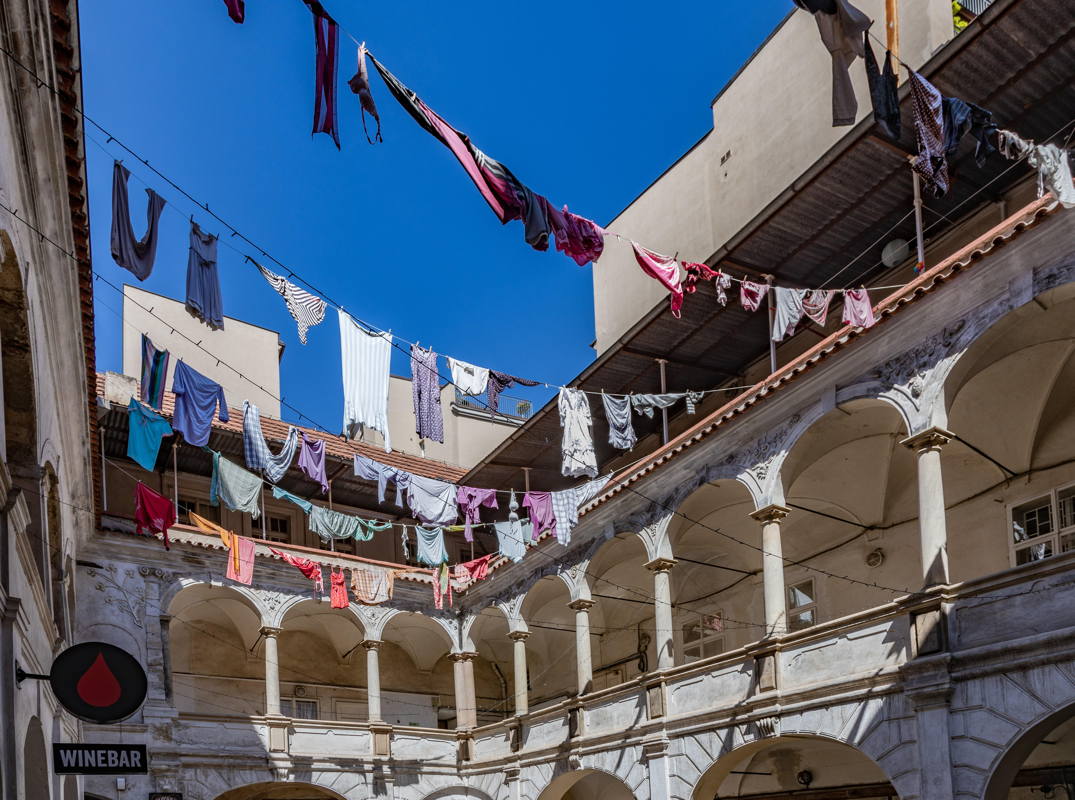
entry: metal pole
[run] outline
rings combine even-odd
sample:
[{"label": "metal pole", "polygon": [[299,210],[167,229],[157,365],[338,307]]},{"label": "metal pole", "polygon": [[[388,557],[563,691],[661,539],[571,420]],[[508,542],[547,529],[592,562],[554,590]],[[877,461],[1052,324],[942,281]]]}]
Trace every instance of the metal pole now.
[{"label": "metal pole", "polygon": [[107,465],[105,451],[105,433],[104,426],[101,426],[99,433],[99,444],[101,455],[102,499],[101,497],[102,507],[102,511],[106,513],[108,506]]},{"label": "metal pole", "polygon": [[[328,505],[330,511],[333,507],[332,493],[332,489],[334,481],[334,477],[328,480],[329,489],[328,490]],[[330,551],[334,553],[334,538],[329,540],[330,547]]]},{"label": "metal pole", "polygon": [[916,273],[923,271],[925,267],[924,235],[922,207],[921,180],[918,172],[912,168],[916,233],[917,256]]},{"label": "metal pole", "polygon": [[172,453],[173,457],[173,488],[175,509],[176,519],[179,520],[178,487],[177,452],[177,441],[173,441]]},{"label": "metal pole", "polygon": [[[667,360],[663,359],[655,359],[659,367],[660,381],[660,391],[662,395],[667,392],[666,371]],[[668,412],[667,408],[662,408],[661,412],[662,416],[662,443],[667,444],[669,440],[669,435]]]},{"label": "metal pole", "polygon": [[267,540],[266,525],[265,488],[264,482],[262,482],[261,493],[260,491],[261,509],[261,539]]},{"label": "metal pole", "polygon": [[524,492],[530,492],[530,467],[522,467],[524,474]]},{"label": "metal pole", "polygon": [[886,12],[886,46],[894,58],[893,70],[898,85],[900,78],[900,64],[899,60],[900,50],[900,25],[898,7],[898,0],[886,0],[885,6]]},{"label": "metal pole", "polygon": [[771,374],[777,372],[777,356],[776,343],[773,339],[772,334],[776,316],[775,301],[772,275],[765,275],[766,283],[769,287],[767,292],[768,304],[769,335],[770,363]]}]

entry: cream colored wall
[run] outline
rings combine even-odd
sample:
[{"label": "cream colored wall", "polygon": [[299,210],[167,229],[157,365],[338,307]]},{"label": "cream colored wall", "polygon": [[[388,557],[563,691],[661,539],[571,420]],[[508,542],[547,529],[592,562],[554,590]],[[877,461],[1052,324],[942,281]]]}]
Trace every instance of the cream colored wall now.
[{"label": "cream colored wall", "polygon": [[[831,126],[831,58],[822,43],[813,17],[799,10],[790,16],[712,104],[713,129],[695,146],[613,220],[607,228],[662,253],[696,261],[704,261],[753,218],[849,131]],[[609,238],[602,258],[593,267],[596,352],[605,351],[668,292],[639,270],[628,244]],[[917,67],[952,36],[950,0],[901,0],[901,59]],[[862,60],[853,65],[851,71],[859,103],[859,120],[872,113]],[[884,0],[857,0],[856,4],[875,21],[873,32],[884,40]],[[719,163],[726,152],[731,154],[724,166]],[[883,47],[875,46],[875,52],[883,56]]]},{"label": "cream colored wall", "polygon": [[[227,317],[223,331],[213,331],[187,312],[183,303],[131,286],[124,286],[123,372],[131,376],[139,376],[141,368],[141,333],[147,334],[157,348],[169,350],[172,355],[166,387],[170,390],[176,362],[181,359],[189,366],[223,386],[229,406],[240,409],[244,400],[255,403],[264,416],[280,418],[280,401],[279,337],[276,332]],[[224,364],[240,367],[249,380],[241,378]],[[191,342],[200,342],[213,356],[199,349]],[[152,316],[138,304],[153,311]]]}]

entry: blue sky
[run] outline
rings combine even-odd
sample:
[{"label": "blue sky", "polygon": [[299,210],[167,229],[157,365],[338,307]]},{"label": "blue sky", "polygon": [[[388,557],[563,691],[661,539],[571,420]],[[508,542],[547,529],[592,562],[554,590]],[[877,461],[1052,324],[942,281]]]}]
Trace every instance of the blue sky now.
[{"label": "blue sky", "polygon": [[[367,145],[356,100],[344,84],[354,71],[354,46],[342,34],[339,78],[341,153],[324,134],[311,138],[314,45],[311,14],[300,0],[249,0],[245,25],[232,23],[221,0],[187,0],[177,3],[95,0],[80,4],[85,111],[234,226],[365,320],[448,355],[533,379],[565,383],[593,359],[592,273],[554,250],[539,254],[524,243],[518,221],[501,226],[450,153],[404,114],[370,64],[371,81],[383,124],[384,144]],[[600,223],[606,223],[711,127],[709,101],[793,6],[788,0],[754,0],[748,3],[643,2],[552,4],[508,13],[503,2],[356,3],[351,0],[324,0],[326,8],[422,99],[540,194]],[[287,347],[280,369],[283,399],[329,429],[338,428],[342,405],[337,322],[331,310],[303,348],[281,300],[238,253],[221,245],[220,264],[225,314],[279,331]],[[174,209],[163,214],[156,266],[143,288],[183,300],[189,221],[195,207],[127,156],[135,232],[144,225],[144,182],[158,190]],[[88,159],[94,268],[117,284],[138,281],[111,260],[109,245],[112,160],[123,152],[89,124]],[[121,297],[97,281],[97,368],[121,368]],[[392,372],[410,374],[404,354],[395,353]],[[208,232],[227,233],[204,213],[197,217]]]}]

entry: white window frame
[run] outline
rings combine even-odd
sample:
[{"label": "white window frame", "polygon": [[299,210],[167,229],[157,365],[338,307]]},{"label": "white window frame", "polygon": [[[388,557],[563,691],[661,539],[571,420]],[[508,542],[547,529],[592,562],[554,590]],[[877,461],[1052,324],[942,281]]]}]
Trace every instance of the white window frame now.
[{"label": "white window frame", "polygon": [[[317,720],[321,719],[318,698],[286,696],[281,696],[280,701],[282,715],[293,719],[312,720]],[[310,717],[296,717],[294,714],[297,703],[305,703],[312,704],[314,711],[314,716]]]},{"label": "white window frame", "polygon": [[[817,590],[817,584],[813,578],[806,578],[787,585],[785,593],[787,626],[789,631],[800,631],[817,625],[819,621],[819,614]],[[809,591],[804,593],[811,597],[811,602],[796,606],[792,606],[792,593],[796,588],[809,584]],[[793,617],[800,616],[806,613],[812,613],[812,621],[808,623],[796,623]]]},{"label": "white window frame", "polygon": [[[714,630],[705,626],[704,621],[704,616],[720,616],[723,621],[723,609],[714,609],[704,614],[696,613],[691,613],[683,618],[679,628],[679,640],[681,661],[685,664],[690,663],[721,654],[726,650],[725,632]],[[685,641],[687,628],[697,625],[700,633],[699,638],[689,642]],[[688,650],[699,650],[697,655],[688,655]]]},{"label": "white window frame", "polygon": [[[1005,527],[1008,543],[1011,567],[1021,566],[1018,562],[1019,553],[1039,546],[1051,548],[1051,552],[1038,558],[1030,558],[1030,563],[1064,553],[1075,549],[1075,508],[1072,509],[1068,525],[1062,525],[1063,519],[1061,512],[1060,496],[1067,492],[1075,501],[1075,483],[1069,483],[1040,492],[1027,494],[1019,500],[1006,505],[1006,516]],[[1047,499],[1050,511],[1052,529],[1049,533],[1017,541],[1013,515],[1016,509],[1040,499]]]}]

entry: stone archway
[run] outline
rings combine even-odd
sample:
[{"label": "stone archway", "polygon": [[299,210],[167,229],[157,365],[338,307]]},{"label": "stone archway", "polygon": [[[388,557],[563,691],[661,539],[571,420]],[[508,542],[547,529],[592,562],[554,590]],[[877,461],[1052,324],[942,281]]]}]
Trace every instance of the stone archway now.
[{"label": "stone archway", "polygon": [[35,715],[28,724],[23,741],[22,757],[23,781],[23,799],[28,800],[50,800],[50,785],[49,762],[42,725]]},{"label": "stone archway", "polygon": [[231,789],[218,795],[214,800],[347,800],[343,796],[334,791],[314,784],[293,782],[264,782]]},{"label": "stone archway", "polygon": [[553,779],[536,800],[635,800],[635,796],[627,785],[618,778],[609,773],[593,769],[583,769],[562,774]]},{"label": "stone archway", "polygon": [[982,796],[983,800],[1000,800],[1049,795],[1048,787],[1067,789],[1065,794],[1056,797],[1070,796],[1075,789],[1075,705],[1069,704],[1039,719],[1014,740],[995,762]]}]

